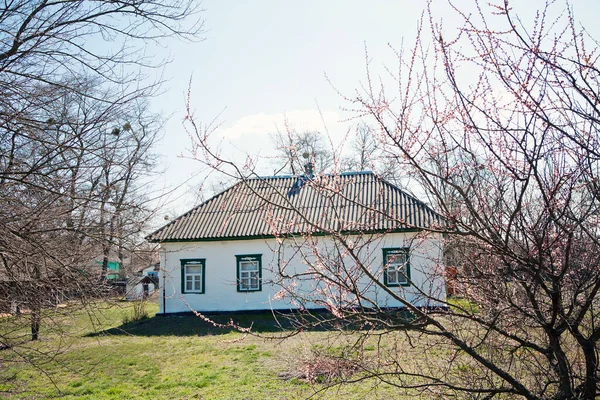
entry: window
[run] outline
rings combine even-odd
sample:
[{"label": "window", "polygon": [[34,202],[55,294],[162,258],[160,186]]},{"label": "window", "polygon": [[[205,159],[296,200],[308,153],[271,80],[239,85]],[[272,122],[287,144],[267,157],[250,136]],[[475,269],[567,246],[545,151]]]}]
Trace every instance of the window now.
[{"label": "window", "polygon": [[384,284],[387,286],[409,286],[410,274],[409,255],[408,248],[389,248],[383,249],[384,267]]},{"label": "window", "polygon": [[240,292],[261,291],[262,287],[261,277],[262,279],[262,263],[261,259],[262,255],[236,255],[237,263],[237,290]]},{"label": "window", "polygon": [[204,293],[205,271],[205,259],[181,259],[182,277],[182,293]]}]

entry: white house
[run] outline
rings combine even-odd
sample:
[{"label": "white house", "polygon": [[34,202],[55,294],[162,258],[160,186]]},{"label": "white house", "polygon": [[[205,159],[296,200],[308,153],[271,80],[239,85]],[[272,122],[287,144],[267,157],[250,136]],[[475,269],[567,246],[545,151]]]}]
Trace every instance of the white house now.
[{"label": "white house", "polygon": [[140,300],[152,295],[159,286],[159,281],[160,263],[156,263],[136,271],[137,275],[129,278],[126,283],[125,290],[126,300]]},{"label": "white house", "polygon": [[160,267],[160,263],[155,263],[139,270],[138,271],[138,275],[145,276],[147,276],[153,280],[157,285],[158,287],[159,279]]},{"label": "white house", "polygon": [[150,277],[146,275],[138,275],[128,279],[126,283],[126,287],[125,292],[127,300],[140,300],[152,295],[156,289],[156,281]]},{"label": "white house", "polygon": [[160,313],[249,311],[253,310],[352,307],[405,307],[407,303],[424,307],[437,307],[445,301],[445,283],[440,268],[442,253],[441,236],[430,232],[441,223],[441,218],[429,207],[392,184],[370,172],[315,176],[279,176],[244,180],[208,200],[149,235],[147,240],[160,243],[160,268],[161,274]]}]

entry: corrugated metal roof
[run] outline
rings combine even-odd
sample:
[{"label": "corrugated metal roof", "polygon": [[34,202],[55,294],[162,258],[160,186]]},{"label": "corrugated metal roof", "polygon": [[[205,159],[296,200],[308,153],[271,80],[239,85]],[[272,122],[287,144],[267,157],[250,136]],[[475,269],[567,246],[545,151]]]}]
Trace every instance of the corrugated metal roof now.
[{"label": "corrugated metal roof", "polygon": [[421,229],[440,224],[442,218],[426,205],[390,183],[370,172],[360,172],[337,175],[322,175],[306,179],[298,194],[290,195],[290,191],[301,177],[283,176],[255,178],[242,181],[208,200],[149,235],[147,239],[154,242],[173,241],[216,240],[282,236],[306,233],[317,233],[326,234],[331,231],[352,232],[378,232]]}]

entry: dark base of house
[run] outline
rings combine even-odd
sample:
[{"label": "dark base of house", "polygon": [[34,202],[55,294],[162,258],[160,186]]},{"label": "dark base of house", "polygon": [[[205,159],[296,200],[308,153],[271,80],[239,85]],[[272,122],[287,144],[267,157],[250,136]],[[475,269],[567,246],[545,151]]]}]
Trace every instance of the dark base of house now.
[{"label": "dark base of house", "polygon": [[[270,314],[279,315],[302,314],[310,315],[311,314],[330,314],[331,312],[326,308],[312,308],[310,309],[262,309],[246,310],[224,311],[192,311],[178,312],[156,313],[157,318],[158,317],[194,316],[196,312],[205,316],[224,316],[247,315],[261,315]],[[369,313],[385,312],[388,313],[400,313],[411,312],[405,307],[385,307],[387,308],[373,309],[364,309],[360,312]],[[449,310],[449,306],[419,306],[418,309],[426,312],[445,311]],[[351,310],[354,312],[359,313],[360,310]]]}]

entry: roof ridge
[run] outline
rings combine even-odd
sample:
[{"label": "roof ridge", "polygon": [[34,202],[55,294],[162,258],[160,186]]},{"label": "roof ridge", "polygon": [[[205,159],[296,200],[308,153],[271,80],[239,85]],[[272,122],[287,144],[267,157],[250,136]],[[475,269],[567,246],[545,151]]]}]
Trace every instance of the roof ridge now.
[{"label": "roof ridge", "polygon": [[[335,176],[348,176],[369,175],[380,176],[369,170],[364,170],[362,171],[346,171],[338,173],[332,173],[316,174],[315,177],[320,176],[334,177]],[[276,175],[258,176],[246,178],[242,178],[239,182],[246,180],[255,180],[278,179],[282,179],[297,178],[306,175],[304,174],[300,174],[298,175]]]}]

